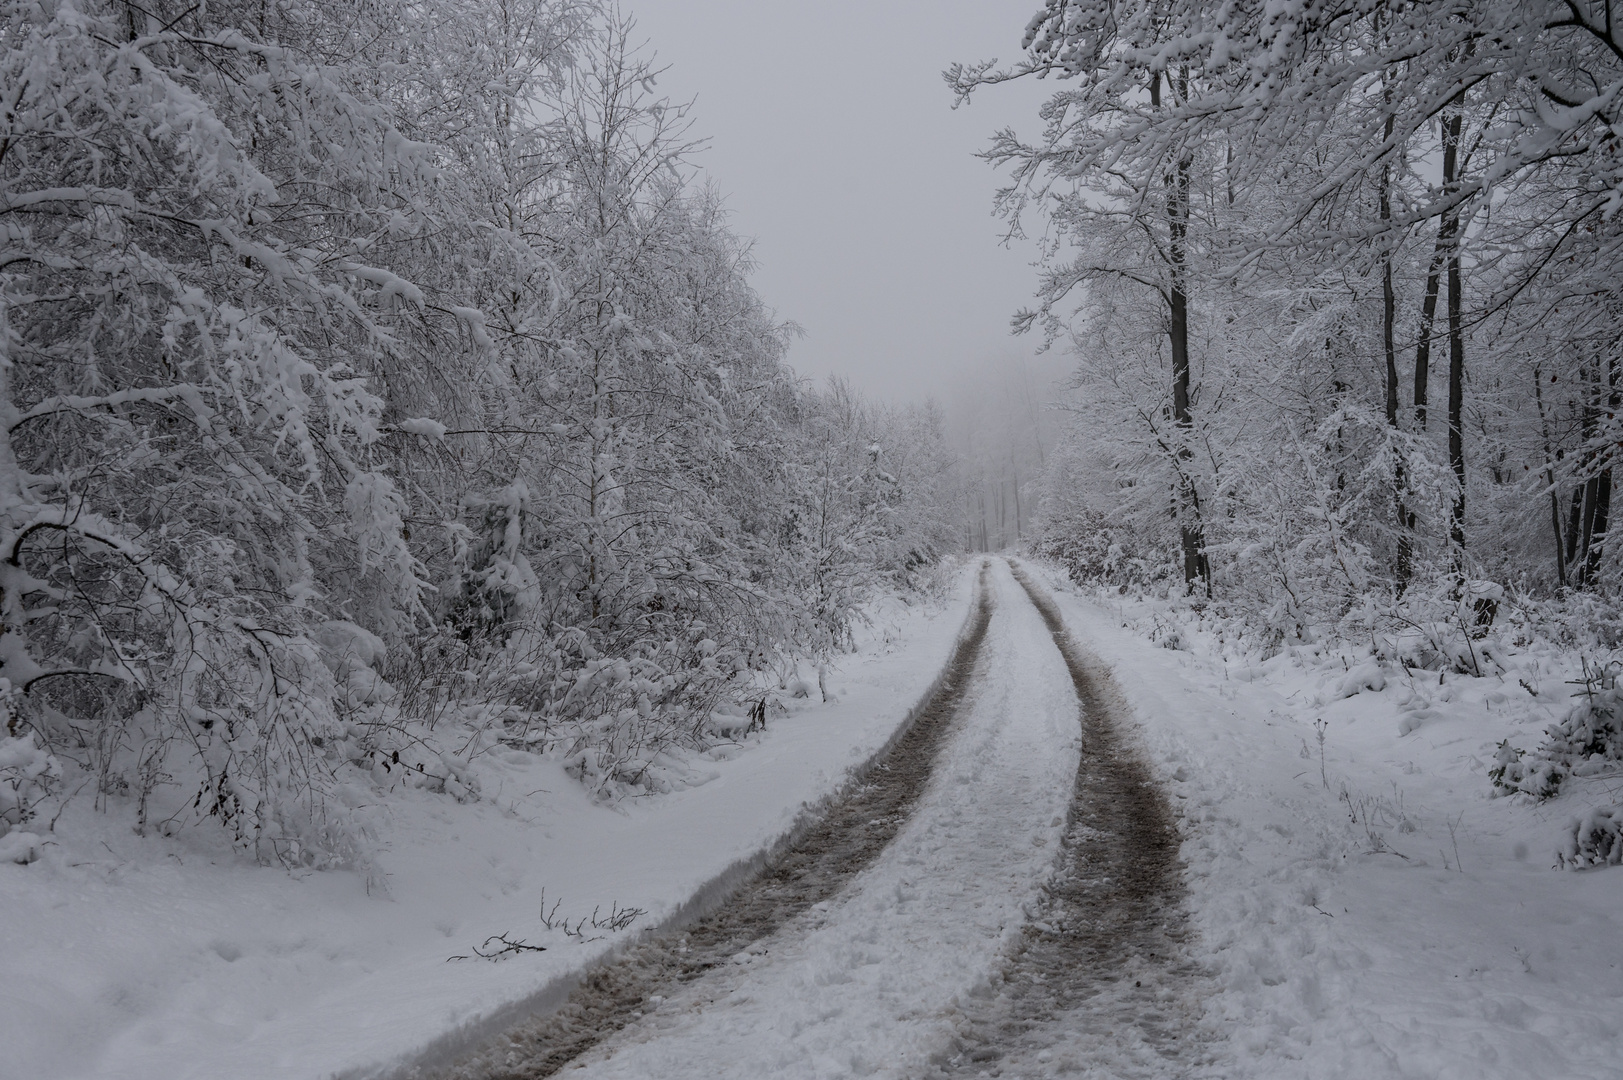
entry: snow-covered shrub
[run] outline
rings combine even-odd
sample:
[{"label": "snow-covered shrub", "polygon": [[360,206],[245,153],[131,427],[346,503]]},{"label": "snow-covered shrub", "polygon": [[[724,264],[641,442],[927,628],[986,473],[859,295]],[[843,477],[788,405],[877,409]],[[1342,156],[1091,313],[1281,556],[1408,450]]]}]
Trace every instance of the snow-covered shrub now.
[{"label": "snow-covered shrub", "polygon": [[36,806],[51,794],[61,774],[60,763],[39,745],[36,737],[30,733],[25,735],[0,737],[0,837],[29,822],[34,816]]},{"label": "snow-covered shrub", "polygon": [[1104,445],[1093,445],[1079,437],[1065,441],[1052,455],[1040,483],[1033,554],[1059,563],[1075,583],[1143,589],[1163,581],[1173,572],[1175,539],[1167,533],[1163,513],[1149,507],[1150,486],[1129,474],[1130,469],[1151,465],[1157,460],[1119,428],[1112,428]]},{"label": "snow-covered shrub", "polygon": [[1600,771],[1623,758],[1623,689],[1619,686],[1618,677],[1623,665],[1615,661],[1602,664],[1591,664],[1586,658],[1583,662],[1582,689],[1576,694],[1580,699],[1563,720],[1547,729],[1546,738],[1538,751],[1540,755],[1569,764],[1577,775]]},{"label": "snow-covered shrub", "polygon": [[1557,857],[1558,865],[1572,870],[1595,865],[1617,865],[1623,862],[1623,805],[1593,808],[1582,816],[1573,818],[1568,824]]},{"label": "snow-covered shrub", "polygon": [[586,630],[548,635],[524,628],[513,632],[504,646],[487,660],[476,691],[478,697],[505,705],[500,721],[501,739],[537,752],[554,751],[563,757],[567,771],[605,796],[624,788],[659,789],[660,766],[670,752],[707,745],[706,722],[718,703],[744,691],[737,678],[747,661],[736,649],[723,649],[696,626],[686,632],[655,639],[607,641],[610,652],[598,651]]},{"label": "snow-covered shrub", "polygon": [[1524,793],[1541,800],[1551,798],[1557,795],[1568,771],[1560,762],[1536,756],[1529,758],[1522,750],[1510,745],[1508,739],[1501,741],[1495,754],[1495,766],[1489,770],[1489,777],[1496,791],[1505,794]]},{"label": "snow-covered shrub", "polygon": [[540,585],[525,553],[525,526],[533,511],[528,486],[521,478],[486,497],[468,500],[466,514],[473,519],[472,540],[459,543],[454,561],[456,573],[453,584],[467,610],[455,613],[481,627],[513,625],[540,601]]},{"label": "snow-covered shrub", "polygon": [[1364,628],[1340,627],[1346,637],[1357,639],[1359,628],[1373,635],[1381,658],[1413,668],[1481,677],[1502,673],[1507,646],[1491,626],[1493,616],[1485,613],[1498,611],[1505,590],[1491,582],[1470,579],[1462,584],[1454,574],[1429,568],[1413,580],[1403,599],[1372,605]]},{"label": "snow-covered shrub", "polygon": [[1615,661],[1592,665],[1586,658],[1583,662],[1582,688],[1575,696],[1580,698],[1561,721],[1546,729],[1545,739],[1535,751],[1524,752],[1502,741],[1490,777],[1496,789],[1504,793],[1523,792],[1543,800],[1557,794],[1565,777],[1594,775],[1615,770],[1623,759],[1623,690],[1617,683],[1623,665]]},{"label": "snow-covered shrub", "polygon": [[1103,513],[1080,508],[1060,519],[1047,521],[1045,532],[1034,545],[1034,555],[1057,562],[1064,568],[1071,580],[1079,584],[1142,587],[1168,571],[1164,560],[1149,559],[1133,554],[1133,539],[1123,534],[1123,530],[1112,528]]},{"label": "snow-covered shrub", "polygon": [[6,734],[0,735],[0,862],[28,863],[37,858],[42,841],[38,834],[21,828],[35,817],[36,807],[51,795],[61,776],[61,763],[41,746],[33,733],[15,734],[18,724],[15,709],[18,695],[6,678],[0,676],[0,730]]}]

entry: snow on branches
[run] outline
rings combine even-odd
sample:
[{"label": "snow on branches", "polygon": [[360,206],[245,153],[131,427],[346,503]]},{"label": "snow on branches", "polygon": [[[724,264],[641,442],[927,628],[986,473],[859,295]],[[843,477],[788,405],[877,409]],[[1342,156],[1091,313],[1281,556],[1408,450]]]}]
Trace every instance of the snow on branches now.
[{"label": "snow on branches", "polygon": [[[141,831],[212,821],[261,859],[313,866],[367,863],[372,831],[365,793],[411,787],[476,799],[475,756],[500,740],[558,753],[603,793],[660,785],[661,761],[704,740],[712,707],[751,690],[752,673],[838,646],[865,595],[899,574],[899,552],[940,548],[917,504],[935,492],[886,473],[878,452],[830,457],[828,445],[875,441],[859,410],[826,411],[783,364],[786,335],[748,286],[748,250],[726,231],[716,200],[686,179],[685,110],[657,97],[626,23],[574,0],[408,4],[2,0],[0,33],[0,677],[8,689],[4,827],[21,826],[64,768],[85,774],[99,806],[130,813]],[[807,539],[810,508],[846,523]],[[920,427],[912,435],[928,451],[940,434]]]}]

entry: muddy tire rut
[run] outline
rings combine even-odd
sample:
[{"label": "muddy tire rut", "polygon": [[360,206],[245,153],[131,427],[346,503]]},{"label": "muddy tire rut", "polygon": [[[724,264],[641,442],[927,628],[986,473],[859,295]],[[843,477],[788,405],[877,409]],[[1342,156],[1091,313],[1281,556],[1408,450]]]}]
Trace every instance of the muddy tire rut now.
[{"label": "muddy tire rut", "polygon": [[641,1019],[650,996],[695,980],[837,894],[885,848],[906,821],[924,789],[976,670],[993,611],[987,563],[982,563],[973,614],[952,655],[938,689],[888,752],[798,839],[712,913],[687,925],[652,933],[584,976],[558,1010],[524,1021],[446,1068],[415,1070],[414,1080],[529,1080],[550,1076],[615,1032]]},{"label": "muddy tire rut", "polygon": [[1041,615],[1065,661],[1078,697],[1084,740],[1057,867],[1003,972],[985,997],[964,1003],[955,1046],[940,1064],[937,1076],[1109,1075],[1117,1078],[1183,1076],[1197,1071],[1207,1058],[1206,1041],[1197,1031],[1207,978],[1190,960],[1179,837],[1170,806],[1122,729],[1128,709],[1106,666],[1072,640],[1053,601],[1013,559],[1011,571]]}]

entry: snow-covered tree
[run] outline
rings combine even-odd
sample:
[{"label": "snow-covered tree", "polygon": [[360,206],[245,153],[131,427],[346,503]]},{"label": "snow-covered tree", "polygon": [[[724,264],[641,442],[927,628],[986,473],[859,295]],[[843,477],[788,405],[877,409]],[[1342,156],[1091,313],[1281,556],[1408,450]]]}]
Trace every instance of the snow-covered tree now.
[{"label": "snow-covered tree", "polygon": [[[986,156],[1014,170],[1003,211],[1045,220],[1053,256],[1039,293],[1050,336],[1077,349],[1079,421],[1061,467],[1086,460],[1115,478],[1067,491],[1053,474],[1044,482],[1051,529],[1109,520],[1112,544],[1150,568],[1189,548],[1165,534],[1184,482],[1166,470],[1194,465],[1213,580],[1293,633],[1343,617],[1351,596],[1374,589],[1398,599],[1416,578],[1430,576],[1458,596],[1481,574],[1529,585],[1614,589],[1619,565],[1606,546],[1615,440],[1620,182],[1617,128],[1623,56],[1605,3],[1375,3],[1350,6],[1048,0],[1028,24],[1025,56],[1014,65],[957,67],[947,77],[963,95],[1014,77],[1057,80],[1039,141],[1001,133]],[[1180,404],[1177,294],[1182,294],[1189,370],[1188,411]],[[1161,315],[1151,320],[1130,300],[1132,288],[1160,293]],[[1297,593],[1312,600],[1287,618],[1276,601]]]},{"label": "snow-covered tree", "polygon": [[[373,623],[408,629],[422,612],[421,568],[402,538],[404,502],[380,448],[387,406],[378,380],[412,358],[426,293],[391,267],[401,237],[429,227],[439,184],[429,148],[404,137],[349,48],[386,9],[336,21],[315,4],[170,6],[68,2],[6,4],[0,179],[7,256],[0,263],[0,408],[5,409],[0,488],[5,553],[3,675],[26,696],[28,721],[55,740],[78,742],[100,770],[126,753],[137,761],[143,795],[161,777],[197,787],[193,807],[224,820],[244,842],[293,860],[343,852],[328,832],[320,775],[344,736],[319,630],[353,594]],[[172,746],[192,749],[182,771]]]},{"label": "snow-covered tree", "polygon": [[[821,556],[795,534],[807,472],[828,464],[804,420],[823,409],[784,365],[787,332],[749,287],[750,255],[686,162],[685,109],[662,98],[628,21],[579,0],[466,0],[446,4],[129,0],[9,0],[0,7],[0,674],[10,751],[30,768],[29,792],[49,790],[61,760],[88,773],[104,806],[127,800],[141,829],[214,819],[261,858],[316,865],[365,860],[367,830],[353,787],[428,786],[463,799],[479,794],[465,757],[499,739],[562,755],[594,787],[657,784],[660,754],[703,742],[710,708],[774,665],[837,640],[904,550],[939,551],[937,521],[888,495],[882,543],[841,549],[859,584],[825,604],[806,602]],[[885,465],[842,457],[830,483],[873,489]]]}]

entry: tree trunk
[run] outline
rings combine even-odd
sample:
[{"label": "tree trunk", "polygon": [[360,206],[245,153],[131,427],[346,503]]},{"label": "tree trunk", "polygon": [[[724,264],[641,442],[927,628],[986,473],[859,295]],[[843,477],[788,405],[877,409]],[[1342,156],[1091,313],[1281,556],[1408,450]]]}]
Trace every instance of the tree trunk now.
[{"label": "tree trunk", "polygon": [[1562,531],[1560,516],[1559,496],[1554,489],[1554,481],[1553,470],[1546,470],[1546,479],[1552,488],[1549,495],[1552,527],[1554,538],[1558,580],[1558,587],[1564,587],[1567,583],[1567,567],[1564,555]]},{"label": "tree trunk", "polygon": [[[1463,572],[1463,553],[1465,544],[1466,474],[1463,447],[1463,391],[1464,369],[1460,216],[1458,206],[1444,213],[1439,232],[1440,243],[1445,234],[1448,240],[1447,285],[1449,358],[1448,443],[1449,460],[1456,479],[1457,489],[1451,513],[1450,537],[1456,571]],[[1456,99],[1456,106],[1444,122],[1445,141],[1443,164],[1444,194],[1450,194],[1459,188],[1459,148],[1463,119],[1463,99]]]},{"label": "tree trunk", "polygon": [[[1597,489],[1595,475],[1588,476],[1574,493],[1569,523],[1567,563],[1574,568],[1575,585],[1583,589],[1587,584],[1588,553],[1593,530]],[[1585,447],[1581,462],[1580,473],[1588,470],[1593,461],[1592,445],[1599,421],[1599,394],[1598,379],[1592,378],[1589,368],[1580,368],[1580,378],[1585,388],[1584,410],[1580,431]]]},{"label": "tree trunk", "polygon": [[1578,586],[1583,587],[1589,583],[1587,573],[1590,560],[1590,548],[1594,530],[1598,490],[1598,476],[1592,476],[1586,480],[1583,486],[1582,507],[1579,533],[1580,545],[1577,553],[1581,564],[1578,570]]},{"label": "tree trunk", "polygon": [[[1395,336],[1396,305],[1391,252],[1389,248],[1383,255],[1383,324],[1382,331],[1385,362],[1385,417],[1390,429],[1399,430],[1399,394]],[[1394,462],[1394,509],[1399,534],[1395,570],[1397,595],[1402,596],[1411,576],[1413,558],[1410,515],[1404,503],[1405,473],[1404,461],[1400,451]],[[1383,163],[1380,186],[1380,213],[1384,228],[1390,229],[1391,213],[1390,186],[1390,166]],[[1389,113],[1386,122],[1386,136],[1390,141],[1396,119]],[[1389,89],[1385,98],[1390,101]]]},{"label": "tree trunk", "polygon": [[1458,487],[1452,509],[1450,539],[1456,550],[1456,563],[1461,560],[1465,543],[1464,527],[1466,506],[1466,471],[1463,447],[1463,399],[1464,357],[1462,317],[1462,289],[1460,261],[1457,251],[1449,259],[1448,311],[1450,364],[1449,369],[1448,444],[1450,462]]},{"label": "tree trunk", "polygon": [[[1570,502],[1566,532],[1565,553],[1565,562],[1569,567],[1575,566],[1578,555],[1583,506],[1587,485],[1581,485],[1573,492]],[[1576,584],[1581,585],[1583,581],[1577,580]],[[1581,571],[1577,576],[1581,579]]]},{"label": "tree trunk", "polygon": [[1545,479],[1548,486],[1552,529],[1554,539],[1558,588],[1567,585],[1567,562],[1561,520],[1559,496],[1555,488],[1554,459],[1550,437],[1550,431],[1542,394],[1542,372],[1535,367],[1533,374],[1536,404],[1539,418],[1546,462]]},{"label": "tree trunk", "polygon": [[[1396,303],[1390,254],[1387,254],[1383,271],[1383,342],[1386,365],[1386,394],[1385,409],[1387,424],[1395,431],[1399,429],[1399,400],[1395,340]],[[1403,451],[1399,448],[1393,464],[1394,506],[1398,532],[1395,573],[1397,594],[1402,596],[1412,575],[1413,557],[1413,516],[1405,505],[1406,472]],[[1390,208],[1383,190],[1383,208]]]},{"label": "tree trunk", "polygon": [[[1612,472],[1607,455],[1607,464],[1588,479],[1584,486],[1584,503],[1581,521],[1581,563],[1577,570],[1577,584],[1581,587],[1591,587],[1600,569],[1605,553],[1612,485]],[[1623,396],[1619,392],[1619,366],[1617,358],[1609,358],[1605,401],[1606,421],[1614,420]],[[1596,405],[1589,412],[1591,419],[1586,425],[1586,441],[1592,442],[1601,429],[1600,386],[1597,377],[1594,398]],[[1586,456],[1586,464],[1592,465],[1598,455],[1592,449]]]},{"label": "tree trunk", "polygon": [[1433,327],[1449,239],[1446,220],[1440,227],[1428,273],[1418,334],[1413,381],[1413,407],[1417,430],[1423,431],[1427,427],[1429,395],[1429,361]]},{"label": "tree trunk", "polygon": [[1585,584],[1592,584],[1600,569],[1606,546],[1606,536],[1609,525],[1609,507],[1612,484],[1611,468],[1605,468],[1594,479],[1594,508],[1589,533],[1583,575]]},{"label": "tree trunk", "polygon": [[[1188,443],[1193,431],[1190,395],[1191,376],[1188,337],[1188,318],[1186,285],[1187,237],[1190,208],[1190,179],[1193,162],[1188,155],[1180,156],[1167,179],[1167,211],[1169,230],[1168,261],[1168,329],[1173,368],[1173,418],[1177,434],[1175,453],[1179,459],[1177,503],[1186,590],[1192,595],[1200,582],[1208,597],[1212,593],[1198,493],[1185,465],[1194,455]],[[1158,76],[1151,83],[1152,106],[1160,106],[1160,81]],[[1182,75],[1181,91],[1186,91],[1187,73]]]}]

